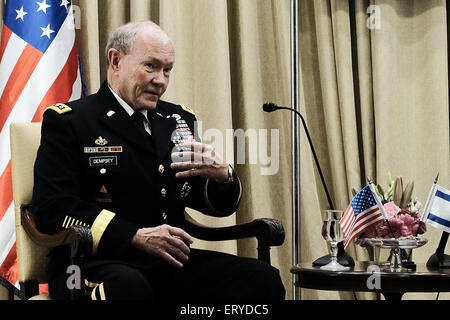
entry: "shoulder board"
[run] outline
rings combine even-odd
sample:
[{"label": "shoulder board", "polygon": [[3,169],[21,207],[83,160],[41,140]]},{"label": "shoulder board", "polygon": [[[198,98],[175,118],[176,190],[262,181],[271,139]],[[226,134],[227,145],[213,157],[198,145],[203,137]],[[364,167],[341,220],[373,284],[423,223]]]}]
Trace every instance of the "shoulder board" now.
[{"label": "shoulder board", "polygon": [[190,113],[195,116],[195,112],[190,108],[182,104],[180,105],[183,110],[189,113]]},{"label": "shoulder board", "polygon": [[72,111],[72,108],[64,104],[60,103],[53,105],[47,108],[45,111],[50,110],[48,109],[53,110],[60,114],[63,114]]}]

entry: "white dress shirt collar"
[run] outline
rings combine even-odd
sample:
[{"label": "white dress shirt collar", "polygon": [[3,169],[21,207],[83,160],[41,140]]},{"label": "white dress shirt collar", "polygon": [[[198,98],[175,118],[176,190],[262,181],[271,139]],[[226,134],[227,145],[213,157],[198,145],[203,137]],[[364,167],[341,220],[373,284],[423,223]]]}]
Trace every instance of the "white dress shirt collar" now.
[{"label": "white dress shirt collar", "polygon": [[[108,85],[109,88],[112,93],[119,103],[129,115],[131,117],[135,111],[130,107],[128,103],[127,103],[116,93],[115,93],[113,89]],[[150,134],[151,134],[151,131],[147,116],[148,111],[144,109],[137,111],[143,113],[147,121],[144,121],[144,126],[146,131]]]}]

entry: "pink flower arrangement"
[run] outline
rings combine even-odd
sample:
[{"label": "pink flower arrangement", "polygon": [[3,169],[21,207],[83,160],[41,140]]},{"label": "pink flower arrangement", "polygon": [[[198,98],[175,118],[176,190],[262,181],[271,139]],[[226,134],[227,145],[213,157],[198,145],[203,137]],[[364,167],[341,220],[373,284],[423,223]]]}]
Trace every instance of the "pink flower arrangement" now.
[{"label": "pink flower arrangement", "polygon": [[[369,227],[360,237],[363,238],[404,238],[413,237],[426,232],[426,224],[420,221],[420,214],[417,212],[411,214],[410,208],[406,207],[402,209],[396,205],[393,201],[384,204],[384,207],[389,220],[390,228],[385,220],[383,222],[374,226]],[[394,237],[391,232],[391,228],[394,235]]]},{"label": "pink flower arrangement", "polygon": [[376,185],[375,189],[382,202],[388,218],[389,224],[385,221],[379,224],[369,227],[359,238],[358,243],[363,243],[362,239],[367,238],[412,238],[418,235],[426,232],[426,224],[420,221],[421,217],[419,213],[421,206],[421,202],[417,200],[412,200],[412,194],[414,186],[414,182],[409,182],[403,190],[403,180],[399,176],[393,181],[389,172],[387,173],[388,192],[385,192],[381,185]]}]

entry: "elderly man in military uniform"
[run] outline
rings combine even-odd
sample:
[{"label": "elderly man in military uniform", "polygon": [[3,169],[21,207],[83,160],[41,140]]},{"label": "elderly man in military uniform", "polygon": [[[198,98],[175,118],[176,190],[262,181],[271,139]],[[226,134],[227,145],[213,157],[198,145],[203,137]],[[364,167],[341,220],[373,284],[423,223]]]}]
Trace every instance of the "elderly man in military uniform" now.
[{"label": "elderly man in military uniform", "polygon": [[[193,238],[183,230],[184,210],[189,207],[213,216],[226,216],[236,211],[241,197],[242,186],[235,172],[210,145],[202,144],[195,131],[195,114],[190,108],[160,100],[168,85],[175,58],[174,47],[166,33],[157,25],[149,21],[129,23],[119,28],[111,35],[106,50],[108,65],[107,78],[97,93],[73,102],[51,106],[45,111],[42,126],[42,136],[34,170],[33,207],[36,213],[38,226],[42,232],[53,233],[74,225],[82,225],[91,228],[93,239],[93,250],[86,263],[85,283],[91,290],[88,296],[93,299],[148,299],[154,301],[162,299],[212,300],[243,299],[282,300],[285,293],[278,270],[258,260],[205,250],[191,249]],[[49,265],[49,287],[51,296],[56,299],[69,298],[66,269],[70,264],[68,247],[59,247],[51,251]]]}]

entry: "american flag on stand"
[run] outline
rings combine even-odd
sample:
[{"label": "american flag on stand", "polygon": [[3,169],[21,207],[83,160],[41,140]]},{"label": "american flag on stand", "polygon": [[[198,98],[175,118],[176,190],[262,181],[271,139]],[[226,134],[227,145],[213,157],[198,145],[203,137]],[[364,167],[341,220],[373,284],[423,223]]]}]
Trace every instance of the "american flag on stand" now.
[{"label": "american flag on stand", "polygon": [[368,185],[355,195],[339,223],[343,231],[345,240],[344,241],[344,248],[346,249],[349,244],[360,235],[369,227],[382,221],[387,219],[387,216],[381,203],[374,190],[372,185]]},{"label": "american flag on stand", "polygon": [[9,288],[16,296],[19,291],[16,256],[16,244],[10,154],[10,144],[9,127],[12,122],[41,122],[43,112],[47,106],[60,102],[64,102],[80,98],[84,92],[81,70],[75,42],[75,32],[71,1],[65,0],[8,0],[5,5],[0,47],[0,283]]}]

